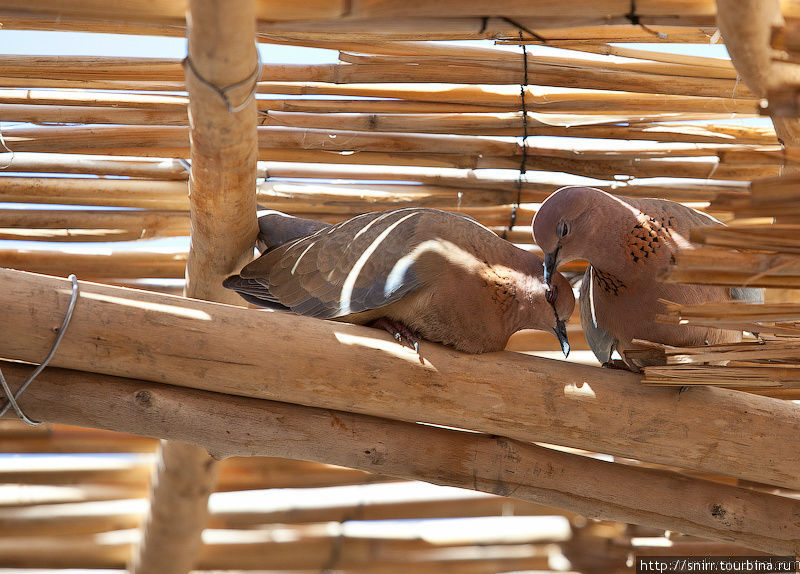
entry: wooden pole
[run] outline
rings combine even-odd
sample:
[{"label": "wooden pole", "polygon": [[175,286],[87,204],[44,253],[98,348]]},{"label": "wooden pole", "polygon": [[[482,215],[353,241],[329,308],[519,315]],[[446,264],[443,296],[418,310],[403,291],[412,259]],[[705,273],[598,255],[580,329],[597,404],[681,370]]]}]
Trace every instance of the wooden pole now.
[{"label": "wooden pole", "polygon": [[[718,12],[717,16],[718,24],[733,63],[743,80],[754,94],[761,97],[766,97],[770,91],[797,84],[800,79],[800,65],[774,59],[770,41],[773,27],[782,27],[784,23],[779,0],[717,0]],[[794,148],[800,146],[800,121],[796,118],[774,117],[773,122],[778,138],[788,147]]]},{"label": "wooden pole", "polygon": [[[768,552],[794,554],[800,549],[800,501],[669,472],[606,462],[494,436],[450,430],[351,413],[246,398],[53,368],[45,370],[22,396],[20,403],[30,416],[73,424],[86,425],[196,442],[219,456],[265,454],[323,461],[408,478],[484,491],[563,508],[590,517],[642,524],[737,543]],[[3,369],[15,389],[31,368],[4,363]],[[684,442],[676,445],[688,454],[695,447]],[[762,451],[753,462],[762,465],[768,455]],[[783,405],[780,401],[751,397],[774,404]],[[677,422],[685,434],[685,421]],[[753,435],[739,434],[736,441]],[[615,392],[626,393],[624,385]],[[108,404],[118,406],[113,413]],[[537,415],[527,408],[530,418]]]},{"label": "wooden pole", "polygon": [[[254,1],[244,0],[232,4],[216,0],[190,0],[187,23],[188,57],[185,65],[187,89],[189,93],[189,118],[192,167],[189,180],[192,241],[186,268],[186,295],[194,298],[238,303],[236,295],[221,286],[222,279],[251,259],[257,229],[254,187],[257,155],[255,84],[260,74],[256,54]],[[149,516],[144,527],[141,544],[132,561],[132,574],[183,574],[191,570],[196,561],[207,516],[207,499],[214,488],[217,472],[216,464],[202,448],[178,442],[162,441],[158,469],[154,477]]]},{"label": "wooden pole", "polygon": [[[712,387],[685,390],[646,388],[635,374],[503,352],[485,355],[466,355],[433,343],[422,343],[422,358],[379,330],[282,313],[248,309],[84,282],[70,327],[51,363],[55,366],[168,382],[177,385],[476,430],[531,442],[546,442],[793,488],[800,487],[796,470],[800,455],[795,443],[800,426],[800,414],[792,403]],[[68,280],[11,270],[0,270],[0,322],[16,336],[0,338],[0,357],[36,362],[46,355],[72,292]],[[176,332],[192,334],[176,338]]]}]

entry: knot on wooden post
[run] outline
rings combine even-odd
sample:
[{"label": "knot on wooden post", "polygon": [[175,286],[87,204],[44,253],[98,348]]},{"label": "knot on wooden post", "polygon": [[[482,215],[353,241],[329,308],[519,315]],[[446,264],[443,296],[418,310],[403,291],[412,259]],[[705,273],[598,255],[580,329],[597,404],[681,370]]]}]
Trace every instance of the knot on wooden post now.
[{"label": "knot on wooden post", "polygon": [[147,390],[139,390],[134,396],[134,400],[137,406],[148,408],[152,406],[152,393]]}]

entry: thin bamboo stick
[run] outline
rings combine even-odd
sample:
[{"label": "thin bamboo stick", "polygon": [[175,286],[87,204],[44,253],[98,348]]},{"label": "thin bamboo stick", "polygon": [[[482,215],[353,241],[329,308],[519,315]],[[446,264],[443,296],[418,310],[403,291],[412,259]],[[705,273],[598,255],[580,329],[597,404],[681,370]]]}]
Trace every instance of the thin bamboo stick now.
[{"label": "thin bamboo stick", "polygon": [[[482,17],[486,12],[485,5],[478,0],[459,2],[452,0],[446,0],[435,6],[431,6],[423,0],[408,2],[386,1],[384,0],[357,7],[347,15],[356,18],[368,18],[381,17],[386,18],[417,17],[446,18],[456,13],[462,16]],[[511,17],[529,18],[544,15],[562,18],[605,18],[617,16],[624,16],[629,8],[624,2],[615,1],[598,3],[587,0],[581,0],[565,5],[555,0],[538,1],[534,6],[510,1],[501,1],[493,8],[493,12]],[[637,13],[643,17],[676,16],[714,16],[715,6],[712,1],[687,2],[683,0],[669,0],[665,2],[658,2],[654,0],[641,0],[637,5]]]},{"label": "thin bamboo stick", "polygon": [[[333,534],[325,537],[300,536],[289,541],[280,541],[280,533],[249,531],[237,533],[239,540],[209,534],[211,541],[198,549],[198,570],[262,570],[266,555],[275,568],[304,572],[324,570],[333,555],[336,569],[364,568],[376,572],[374,563],[390,572],[417,571],[425,573],[433,566],[432,572],[476,573],[489,571],[540,570],[548,567],[549,546],[545,544],[488,545],[476,543],[474,549],[431,544],[420,538],[414,540],[349,536]],[[104,569],[125,567],[125,554],[134,547],[135,536],[133,531],[124,531],[112,536],[73,536],[22,538],[11,545],[9,539],[0,540],[0,558],[5,563],[18,568],[55,568]]]},{"label": "thin bamboo stick", "polygon": [[[329,103],[311,100],[259,100],[259,107],[291,111],[308,111],[329,105],[332,111],[350,111],[354,105],[356,110],[396,112],[408,110],[420,113],[442,111],[519,111],[521,107],[518,86],[446,87],[420,85],[412,87],[400,85],[390,87],[362,85],[309,84],[285,83],[271,81],[259,83],[261,93],[282,94],[316,94],[390,98],[399,101],[334,101]],[[539,112],[602,114],[617,113],[636,114],[699,113],[728,119],[731,114],[758,115],[751,101],[732,98],[618,93],[620,92],[588,93],[538,87],[526,89],[526,107]],[[130,96],[126,94],[102,93],[96,96],[87,95],[95,92],[78,91],[71,95],[66,91],[52,91],[52,96],[43,95],[44,90],[7,90],[0,91],[9,93],[10,102],[23,103],[26,99],[19,94],[30,93],[33,98],[42,103],[65,104],[79,101],[86,105],[97,105],[98,101],[138,107],[152,106],[159,101],[175,106],[186,101],[185,96]],[[104,82],[114,89],[146,89],[179,90],[184,88],[176,84]],[[65,80],[41,80],[8,78],[3,85],[32,88],[35,81],[50,90]],[[101,89],[100,81],[84,82],[93,89]],[[74,82],[67,82],[69,87],[82,88]],[[436,107],[446,106],[445,110]]]},{"label": "thin bamboo stick", "polygon": [[[710,43],[716,31],[716,26],[706,27],[693,27],[660,25],[644,27],[628,24],[609,24],[594,26],[578,26],[559,29],[549,29],[541,33],[548,42],[555,42],[559,47],[603,44],[607,43],[638,42],[665,43],[695,43],[706,44]],[[496,44],[536,44],[541,42],[534,39],[510,39],[506,40],[498,40]]]},{"label": "thin bamboo stick", "polygon": [[[259,158],[277,161],[288,159],[306,161],[360,161],[364,163],[385,163],[398,160],[416,165],[454,165],[458,167],[475,167],[517,169],[522,153],[519,144],[499,139],[474,136],[354,132],[275,127],[261,127],[258,132],[261,143]],[[635,151],[582,151],[577,160],[570,158],[568,151],[551,148],[529,148],[530,168],[553,171],[562,171],[592,177],[610,177],[614,174],[626,173],[638,177],[665,175],[706,178],[713,175],[717,179],[749,179],[778,173],[780,167],[771,163],[719,165],[716,160],[660,163],[658,157],[680,154],[691,156],[714,153],[716,147],[692,143],[689,148],[673,150],[668,147],[648,149],[644,147]],[[135,148],[140,155],[167,155],[171,152],[186,156],[187,129],[179,126],[135,127],[98,126],[90,128],[20,128],[7,131],[6,144],[16,151],[54,151],[65,152],[92,149],[96,152],[129,155]],[[655,158],[640,160],[643,153]],[[290,146],[293,151],[285,150],[279,146]]]},{"label": "thin bamboo stick", "polygon": [[[778,143],[773,130],[767,128],[745,127],[639,124],[635,126],[620,127],[611,125],[579,125],[584,122],[588,124],[601,124],[607,121],[600,118],[569,116],[554,118],[538,116],[529,112],[525,128],[523,128],[522,115],[518,113],[492,114],[379,114],[315,113],[268,111],[260,114],[259,125],[359,131],[440,133],[471,135],[505,135],[520,136],[526,128],[529,135],[621,139],[639,139],[671,142],[755,144],[760,145],[774,145]],[[614,118],[607,123],[617,123],[620,118]]]},{"label": "thin bamboo stick", "polygon": [[715,68],[736,73],[735,68],[729,59],[725,59],[713,57],[705,57],[696,55],[676,54],[649,50],[635,49],[623,46],[616,46],[603,43],[592,46],[587,43],[574,49],[592,53],[659,62],[699,66],[705,68]]},{"label": "thin bamboo stick", "polygon": [[[521,52],[473,46],[457,46],[427,42],[373,42],[367,43],[340,41],[322,42],[308,42],[296,41],[298,45],[336,50],[341,52],[399,57],[412,57],[437,58],[451,61],[466,60],[489,60],[519,62]],[[728,77],[735,77],[735,68],[729,60],[696,56],[681,55],[611,46],[605,45],[612,40],[600,38],[585,38],[598,44],[596,53],[624,56],[629,59],[644,60],[693,66],[700,68],[714,68],[734,73]],[[563,31],[549,30],[543,32],[549,39],[566,41],[565,37],[570,35],[573,42],[581,32],[579,29],[571,28]],[[537,53],[527,53],[527,60],[533,63],[543,61]],[[606,26],[595,30],[595,34],[603,35],[612,27]],[[641,29],[628,28],[629,38]],[[675,33],[686,32],[686,28],[674,28]],[[713,31],[707,36],[703,35],[704,41],[708,43]],[[551,56],[547,61],[565,61]],[[655,34],[648,32],[646,38],[654,39]],[[580,65],[572,59],[569,64]],[[559,34],[564,34],[562,38],[553,37]],[[666,73],[662,67],[660,73]],[[613,64],[610,59],[607,64]],[[505,43],[499,40],[498,44]]]},{"label": "thin bamboo stick", "polygon": [[800,175],[786,174],[778,177],[761,179],[752,182],[751,187],[752,194],[751,198],[754,205],[769,205],[778,204],[783,207],[795,200],[800,196],[800,192],[798,192],[798,185],[800,185]]},{"label": "thin bamboo stick", "polygon": [[170,111],[145,110],[133,108],[111,108],[97,107],[0,104],[0,115],[7,121],[26,122],[36,124],[72,124],[76,123],[95,124],[153,125],[187,125],[188,121],[185,110]]},{"label": "thin bamboo stick", "polygon": [[735,304],[725,303],[707,303],[699,305],[685,305],[667,304],[667,309],[671,312],[676,312],[682,317],[717,317],[721,316],[733,318],[748,318],[754,320],[779,321],[792,320],[800,316],[800,303],[790,302],[765,302],[767,303],[751,304],[739,303]]},{"label": "thin bamboo stick", "polygon": [[0,452],[9,453],[88,453],[118,452],[133,453],[154,453],[157,447],[157,441],[147,437],[76,427],[68,425],[43,425],[39,427],[29,427],[20,421],[0,420]]},{"label": "thin bamboo stick", "polygon": [[[22,172],[20,173],[35,172],[69,174],[115,175],[136,178],[175,180],[188,179],[187,166],[176,159],[148,159],[129,157],[109,157],[73,154],[56,154],[16,152],[3,159],[7,166],[2,172],[7,173]],[[0,185],[10,184],[6,178],[0,178]]]},{"label": "thin bamboo stick", "polygon": [[[628,58],[623,60],[598,57],[584,57],[580,54],[573,53],[572,57],[559,57],[530,54],[526,57],[528,68],[539,66],[551,66],[593,70],[597,69],[612,72],[632,72],[646,74],[655,74],[684,78],[737,79],[737,74],[732,65],[725,68],[707,66],[703,63],[683,63],[657,62]],[[451,65],[476,66],[494,66],[507,70],[518,70],[523,67],[520,56],[504,50],[473,48],[467,48],[460,52],[458,48],[439,45],[426,54],[373,55],[373,50],[368,47],[357,52],[365,52],[369,55],[340,52],[339,60],[346,63],[380,65],[405,64],[434,66]]]},{"label": "thin bamboo stick", "polygon": [[[365,5],[349,6],[344,2],[311,2],[302,6],[287,5],[276,0],[267,0],[260,3],[256,12],[256,17],[276,21],[309,20],[334,20],[343,18],[396,17],[409,16],[447,18],[456,13],[479,17],[485,14],[485,7],[481,2],[475,1],[460,3],[448,0],[435,7],[427,6],[425,2],[398,2],[394,0],[384,0]],[[131,2],[122,9],[89,2],[78,2],[64,10],[61,3],[52,0],[44,0],[32,10],[29,5],[18,0],[6,4],[5,9],[25,9],[30,12],[42,14],[62,14],[65,18],[81,16],[85,18],[104,19],[116,17],[123,21],[143,21],[165,19],[178,19],[184,16],[187,3],[183,0],[160,0],[152,5],[144,1]],[[561,17],[581,18],[590,15],[600,17],[610,14],[624,15],[629,8],[622,2],[615,1],[593,2],[581,0],[567,6],[551,0],[531,6],[508,0],[504,0],[495,5],[495,12],[513,17],[536,17],[543,13]],[[681,22],[675,15],[694,16],[706,16],[715,14],[714,3],[708,0],[693,3],[682,0],[670,0],[659,2],[652,0],[642,0],[637,6],[637,13],[644,17],[669,16]]]},{"label": "thin bamboo stick", "polygon": [[[708,113],[757,115],[752,102],[729,97],[717,98],[690,96],[622,93],[618,92],[584,92],[546,87],[530,87],[524,90],[527,110],[542,112],[551,111],[569,113],[600,113],[604,115],[620,112],[683,112]],[[289,83],[270,81],[259,83],[261,93],[301,95],[337,95],[344,96],[398,98],[421,102],[442,102],[505,106],[505,110],[521,110],[520,86],[419,86],[343,85],[316,83]]]},{"label": "thin bamboo stick", "polygon": [[681,251],[676,256],[676,266],[671,269],[664,280],[672,282],[687,282],[741,286],[766,287],[794,287],[800,284],[800,257],[790,254],[744,253],[715,248],[701,248]]},{"label": "thin bamboo stick", "polygon": [[272,110],[286,112],[317,113],[483,113],[512,112],[520,109],[520,103],[510,102],[504,105],[488,104],[451,103],[444,101],[423,102],[397,99],[396,100],[362,99],[332,99],[326,98],[322,100],[272,97],[257,99],[259,111]]},{"label": "thin bamboo stick", "polygon": [[[105,179],[38,177],[0,177],[0,201],[28,203],[53,203],[87,205],[103,205],[119,207],[149,207],[168,210],[188,209],[188,188],[186,182],[137,179]],[[73,171],[118,171],[117,161],[97,163],[91,160],[77,159],[76,164],[60,160],[53,162],[45,159],[44,170],[59,170],[63,167],[72,166]],[[42,164],[37,159],[29,163],[23,161],[16,165],[18,169],[35,168]],[[177,176],[179,172],[168,167],[167,175]],[[139,174],[140,164],[132,168]],[[121,170],[127,170],[127,162],[121,166]],[[155,173],[160,173],[160,168],[156,167]],[[145,170],[149,170],[149,166],[142,166]]]},{"label": "thin bamboo stick", "polygon": [[[181,90],[183,74],[179,60],[165,59],[98,57],[0,56],[0,76],[5,87],[43,87],[45,82],[62,87]],[[493,63],[470,62],[466,64],[412,62],[407,63],[329,64],[264,64],[263,76],[273,82],[321,82],[338,84],[359,83],[439,83],[499,85],[524,83],[523,67],[521,62],[508,69]],[[579,66],[580,74],[575,73],[576,63],[554,57],[541,57],[540,61],[527,64],[528,74],[537,78],[537,82],[546,85],[571,88],[649,93],[752,100],[756,97],[744,86],[729,78],[713,78],[611,69],[607,65],[587,60]],[[667,63],[655,65],[668,68]]]},{"label": "thin bamboo stick", "polygon": [[21,251],[17,249],[0,249],[0,266],[35,271],[44,271],[51,274],[65,276],[73,273],[82,278],[104,279],[109,278],[140,278],[144,277],[165,278],[184,278],[187,253],[183,252],[170,253],[120,250],[106,250],[96,253],[68,253],[58,250],[35,250]]},{"label": "thin bamboo stick", "polygon": [[684,385],[713,385],[746,389],[764,387],[780,387],[797,389],[800,384],[800,369],[770,366],[726,366],[678,364],[665,367],[646,367],[643,383],[649,384]]},{"label": "thin bamboo stick", "polygon": [[[9,6],[3,14],[5,26],[10,29],[48,29],[127,33],[145,33],[161,35],[184,35],[183,11],[175,9],[186,4],[180,1],[163,10],[157,3],[153,12],[136,7],[121,12],[93,5],[86,9],[80,4],[74,4],[66,11],[46,3],[32,11],[26,4],[24,12],[17,11]],[[589,16],[595,12],[588,11],[576,18],[571,11],[568,15],[559,7],[545,14],[559,15],[559,18],[542,18],[542,12],[535,12],[536,20],[530,21],[531,8],[523,9],[523,14],[517,14],[520,8],[517,4],[507,6],[508,14],[504,14],[502,6],[495,7],[496,13],[524,18],[521,24],[529,28],[540,29],[544,25],[562,28],[547,31],[548,41],[576,41],[600,39],[604,41],[627,40],[639,36],[648,41],[665,41],[649,29],[645,31],[631,25],[629,19],[616,16],[609,20],[610,14],[623,13],[628,9],[620,5],[607,10],[600,16]],[[388,36],[429,37],[433,39],[468,38],[517,38],[519,27],[499,18],[488,18],[482,27],[476,26],[484,12],[474,18],[452,18],[452,13],[461,15],[456,6],[431,22],[427,19],[413,19],[404,26],[398,26],[398,17],[374,20],[358,29],[363,35],[366,30],[373,30],[376,38],[383,39]],[[260,18],[266,21],[261,25],[287,19],[313,20],[320,19],[319,25],[331,28],[331,23],[325,20],[346,15],[359,19],[375,11],[363,12],[350,6],[345,7],[339,3],[309,3],[301,10],[282,3],[268,2],[259,5]],[[641,22],[656,27],[656,31],[666,35],[669,41],[708,41],[713,31],[683,27],[681,25],[698,25],[697,17],[687,19],[684,6],[675,5],[674,12],[682,16],[669,16],[663,26],[653,22],[654,16],[644,11]],[[596,23],[605,25],[573,29],[568,26]],[[607,32],[608,24],[616,24],[614,33]],[[402,14],[417,15],[401,8]]]},{"label": "thin bamboo stick", "polygon": [[[358,504],[334,504],[315,507],[308,505],[289,506],[260,502],[255,494],[250,497],[254,500],[252,508],[244,509],[217,494],[211,495],[208,527],[216,529],[242,529],[271,524],[296,524],[322,522],[344,522],[350,520],[386,520],[496,516],[516,516],[561,515],[572,516],[571,513],[527,502],[491,495],[467,496],[474,493],[466,492],[457,498],[451,496],[441,499],[406,495],[406,501],[363,500]],[[7,536],[44,536],[93,533],[134,528],[139,526],[147,509],[147,501],[143,499],[123,499],[114,501],[96,501],[0,508],[0,534]],[[338,495],[337,487],[329,487],[329,495],[332,499]],[[303,495],[297,488],[293,496],[295,500]]]},{"label": "thin bamboo stick", "polygon": [[[13,209],[0,212],[0,236],[12,239],[60,241],[119,241],[182,236],[189,234],[189,217],[187,211],[121,211],[25,210]],[[499,206],[495,202],[460,200],[457,195],[463,191],[454,190],[449,200],[439,192],[430,199],[412,194],[402,196],[392,193],[389,200],[374,199],[368,203],[357,199],[358,191],[349,199],[340,193],[334,196],[317,193],[257,193],[257,199],[266,207],[294,215],[330,222],[337,222],[371,210],[409,206],[426,206],[463,213],[490,227],[498,227],[497,234],[506,235],[505,227],[512,219],[512,210],[516,210],[516,230],[507,237],[519,243],[531,243],[530,226],[534,212],[527,206],[513,206],[513,200]],[[106,255],[86,253],[65,254],[63,262],[59,262],[44,251],[38,250],[16,254],[12,251],[0,252],[0,260],[5,259],[12,267],[19,266],[25,270],[29,264],[40,270],[51,264],[60,272],[67,265],[75,265],[94,277],[114,278],[99,262],[108,261],[115,270],[127,261],[124,250]],[[135,266],[127,275],[118,277],[134,278]],[[98,262],[98,269],[90,270],[92,260]]]},{"label": "thin bamboo stick", "polygon": [[[82,484],[105,485],[131,489],[138,488],[141,493],[145,493],[149,475],[156,457],[143,455],[135,458],[113,459],[88,456],[82,457],[42,457],[35,460],[17,458],[5,465],[0,471],[4,483],[13,483],[35,485],[65,485]],[[220,465],[219,492],[293,487],[298,488],[320,487],[385,482],[394,480],[367,472],[312,462],[297,461],[266,457],[229,458]]]},{"label": "thin bamboo stick", "polygon": [[[466,65],[408,64],[377,64],[276,65],[265,70],[265,76],[276,82],[299,82],[306,81],[336,83],[407,83],[411,82],[430,83],[479,84],[519,84],[524,82],[521,62],[513,69],[505,69],[497,66],[473,64]],[[610,70],[598,65],[587,65],[580,68],[581,74],[575,74],[572,66],[560,66],[557,62],[528,64],[528,74],[544,85],[584,89],[635,92],[752,100],[754,95],[742,86],[737,86],[735,80],[714,78],[695,78],[684,76],[671,76],[651,73]]]},{"label": "thin bamboo stick", "polygon": [[[105,91],[112,90],[141,91],[176,92],[185,92],[185,86],[184,82],[172,81],[150,80],[146,79],[138,80],[81,79],[43,78],[33,78],[22,75],[7,77],[0,72],[0,85],[4,88],[39,89],[54,89],[66,90],[70,89],[85,90],[101,90]],[[17,70],[18,75],[22,73]]]},{"label": "thin bamboo stick", "polygon": [[145,238],[157,235],[163,236],[187,234],[189,229],[186,211],[172,210],[146,211],[92,210],[36,210],[0,209],[0,228],[43,229],[129,229],[133,227],[140,227],[140,237]]},{"label": "thin bamboo stick", "polygon": [[794,224],[757,223],[750,225],[739,225],[717,228],[693,228],[690,236],[692,241],[712,246],[765,250],[786,253],[800,253],[800,225]]},{"label": "thin bamboo stick", "polygon": [[[259,23],[258,31],[260,37],[268,41],[329,41],[333,40],[352,41],[380,41],[461,40],[486,38],[504,40],[511,40],[515,43],[526,40],[519,40],[520,25],[529,30],[538,30],[537,36],[551,28],[562,29],[574,26],[582,27],[603,25],[618,26],[629,24],[630,20],[626,17],[611,17],[607,14],[601,17],[550,17],[539,14],[536,18],[519,18],[513,26],[501,18],[488,18],[484,16],[434,19],[414,17],[385,19],[375,18],[329,22],[309,22],[302,25],[291,23]],[[702,30],[714,26],[714,16],[680,16],[668,16],[640,17],[640,24],[648,26],[670,26],[679,23],[685,26]],[[688,34],[689,39],[695,39],[699,34],[692,29]],[[541,40],[537,38],[527,41],[540,44]],[[457,7],[453,7],[454,13],[460,14]]]}]

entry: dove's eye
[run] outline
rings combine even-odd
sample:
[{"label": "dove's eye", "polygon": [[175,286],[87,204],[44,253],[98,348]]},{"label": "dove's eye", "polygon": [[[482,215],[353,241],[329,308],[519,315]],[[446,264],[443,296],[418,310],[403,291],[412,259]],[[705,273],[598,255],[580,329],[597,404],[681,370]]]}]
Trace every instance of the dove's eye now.
[{"label": "dove's eye", "polygon": [[546,299],[549,304],[553,305],[557,299],[558,294],[558,290],[557,286],[553,286],[551,289],[546,292]]},{"label": "dove's eye", "polygon": [[556,230],[558,237],[563,237],[567,235],[569,231],[568,227],[565,221],[561,220],[558,224]]}]

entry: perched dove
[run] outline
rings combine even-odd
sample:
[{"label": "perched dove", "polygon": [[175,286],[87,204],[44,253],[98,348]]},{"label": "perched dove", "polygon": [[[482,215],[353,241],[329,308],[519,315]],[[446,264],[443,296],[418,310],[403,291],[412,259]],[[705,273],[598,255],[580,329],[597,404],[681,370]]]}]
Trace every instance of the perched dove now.
[{"label": "perched dove", "polygon": [[380,326],[416,345],[415,336],[446,344],[464,352],[477,353],[502,350],[511,334],[526,327],[554,332],[566,356],[569,350],[565,322],[574,309],[574,298],[568,281],[559,274],[552,275],[552,289],[544,284],[542,258],[514,246],[472,219],[461,215],[428,208],[408,208],[363,214],[333,226],[272,211],[259,213],[259,247],[263,254],[223,282],[224,286],[233,289],[248,301],[261,306],[284,307],[302,315]]},{"label": "perched dove", "polygon": [[637,348],[630,343],[634,339],[643,339],[672,346],[694,346],[741,341],[741,332],[702,327],[666,324],[655,321],[656,315],[666,310],[660,299],[683,304],[736,300],[759,300],[762,295],[761,289],[731,289],[723,287],[663,283],[659,279],[678,249],[691,247],[688,237],[691,227],[723,224],[711,216],[671,201],[651,198],[632,198],[617,196],[589,187],[565,187],[552,194],[543,202],[533,221],[534,238],[545,254],[545,279],[549,280],[558,265],[580,258],[589,262],[581,287],[579,303],[581,321],[590,347],[601,363],[610,364],[613,351],[617,350],[630,368],[636,370],[651,360],[641,354],[639,361],[632,355],[626,358],[624,352]]}]

